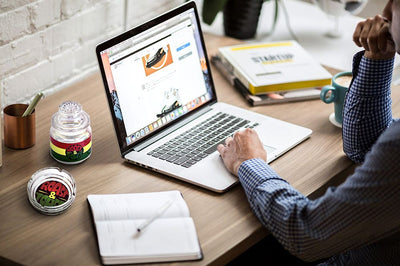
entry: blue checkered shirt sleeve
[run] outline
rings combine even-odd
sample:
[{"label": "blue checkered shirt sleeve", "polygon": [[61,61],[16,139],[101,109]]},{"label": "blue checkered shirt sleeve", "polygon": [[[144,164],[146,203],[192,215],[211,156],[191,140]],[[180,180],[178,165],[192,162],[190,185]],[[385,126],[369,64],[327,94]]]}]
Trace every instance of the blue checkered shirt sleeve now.
[{"label": "blue checkered shirt sleeve", "polygon": [[[306,261],[324,260],[323,265],[397,265],[400,260],[400,212],[397,207],[400,201],[400,123],[392,120],[387,102],[390,83],[391,63],[385,62],[369,62],[360,55],[361,65],[354,81],[347,100],[351,103],[366,101],[364,107],[357,106],[357,111],[351,107],[345,111],[354,118],[345,117],[344,131],[349,141],[348,150],[349,154],[354,154],[355,160],[363,162],[347,180],[337,188],[333,187],[328,188],[325,194],[318,199],[312,200],[303,195],[277,174],[267,163],[260,159],[247,160],[240,165],[238,175],[252,209],[259,220],[288,251]],[[379,79],[373,70],[367,70],[370,63],[378,69],[374,71],[382,72]],[[367,84],[376,83],[383,87],[371,86],[372,92],[367,89]],[[359,122],[350,124],[352,118]],[[368,117],[369,122],[361,121]]]},{"label": "blue checkered shirt sleeve", "polygon": [[353,80],[349,90],[346,96],[346,102],[344,107],[343,122],[343,148],[348,157],[359,164],[364,161],[365,154],[369,151],[372,145],[386,128],[391,124],[392,120],[390,85],[391,85],[393,64],[394,60],[373,60],[363,57],[363,52],[360,52],[354,56],[353,65]]}]

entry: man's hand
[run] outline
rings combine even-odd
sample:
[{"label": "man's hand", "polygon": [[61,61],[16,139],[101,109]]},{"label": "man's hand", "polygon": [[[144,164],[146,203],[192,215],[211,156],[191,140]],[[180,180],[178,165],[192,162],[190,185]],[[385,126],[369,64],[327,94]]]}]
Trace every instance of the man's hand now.
[{"label": "man's hand", "polygon": [[380,15],[378,15],[373,18],[369,18],[366,20],[359,23],[358,24],[353,35],[353,40],[357,46],[362,47],[366,50],[364,56],[371,59],[386,59],[393,58],[395,54],[395,45],[389,30],[390,29],[388,20]]},{"label": "man's hand", "polygon": [[267,155],[259,138],[256,132],[252,129],[245,129],[245,130],[237,132],[233,135],[233,138],[230,137],[225,140],[225,146],[221,144],[217,148],[222,158],[227,169],[236,176],[238,174],[238,170],[241,163],[247,160],[252,159],[259,158],[265,161],[267,160]]}]

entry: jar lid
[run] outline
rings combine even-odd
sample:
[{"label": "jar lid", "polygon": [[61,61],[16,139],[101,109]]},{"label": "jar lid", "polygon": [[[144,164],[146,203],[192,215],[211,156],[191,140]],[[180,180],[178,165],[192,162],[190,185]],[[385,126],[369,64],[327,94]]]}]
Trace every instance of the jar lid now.
[{"label": "jar lid", "polygon": [[27,185],[27,192],[29,201],[34,208],[44,214],[49,215],[56,215],[61,213],[68,209],[72,204],[75,198],[76,192],[76,184],[72,175],[65,170],[55,167],[50,167],[46,168],[43,168],[34,173],[31,177]]},{"label": "jar lid", "polygon": [[77,102],[73,101],[65,101],[59,105],[59,110],[53,115],[52,120],[52,127],[56,128],[56,129],[68,132],[74,132],[85,129],[90,126],[90,118],[88,114],[83,110],[81,105]]}]

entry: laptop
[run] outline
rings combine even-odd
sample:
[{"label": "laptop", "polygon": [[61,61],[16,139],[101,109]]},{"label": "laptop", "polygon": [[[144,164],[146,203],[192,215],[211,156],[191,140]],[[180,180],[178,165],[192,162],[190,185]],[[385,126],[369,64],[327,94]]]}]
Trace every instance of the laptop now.
[{"label": "laptop", "polygon": [[95,48],[118,142],[122,157],[129,162],[162,174],[183,180],[216,192],[225,192],[238,182],[238,178],[230,174],[226,169],[216,147],[235,132],[247,127],[255,128],[267,151],[269,163],[309,137],[312,130],[240,108],[218,101],[213,81],[195,2],[188,2],[145,23],[100,44]]}]

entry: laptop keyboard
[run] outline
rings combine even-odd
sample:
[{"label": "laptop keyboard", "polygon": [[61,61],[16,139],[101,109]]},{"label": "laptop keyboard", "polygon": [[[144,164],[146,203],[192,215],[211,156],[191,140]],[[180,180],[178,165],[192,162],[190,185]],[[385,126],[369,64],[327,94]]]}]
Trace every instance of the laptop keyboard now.
[{"label": "laptop keyboard", "polygon": [[225,143],[225,139],[237,131],[242,128],[253,128],[259,124],[231,115],[220,112],[210,118],[206,123],[195,126],[159,147],[149,152],[150,153],[147,154],[160,159],[187,168],[195,164],[217,150],[217,145]]}]

